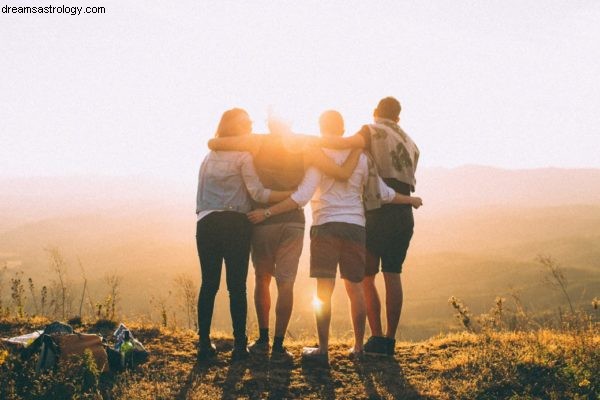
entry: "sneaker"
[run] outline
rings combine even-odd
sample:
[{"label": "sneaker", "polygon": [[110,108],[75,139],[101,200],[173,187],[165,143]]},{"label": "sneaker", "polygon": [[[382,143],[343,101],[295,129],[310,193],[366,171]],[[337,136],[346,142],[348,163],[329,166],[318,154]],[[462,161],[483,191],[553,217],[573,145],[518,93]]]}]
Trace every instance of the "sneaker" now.
[{"label": "sneaker", "polygon": [[368,355],[381,356],[385,356],[389,355],[388,343],[388,339],[384,337],[376,336],[371,336],[364,345],[364,353]]},{"label": "sneaker", "polygon": [[310,362],[315,362],[313,363],[329,366],[328,353],[321,353],[320,348],[318,347],[304,347],[302,352],[302,356],[303,360]]},{"label": "sneaker", "polygon": [[197,360],[200,361],[205,361],[216,356],[217,352],[216,348],[213,344],[209,342],[209,343],[205,345],[203,344],[198,347]]},{"label": "sneaker", "polygon": [[355,348],[351,348],[348,353],[348,357],[352,360],[358,361],[363,359],[364,355],[364,351],[363,350],[359,351],[356,351]]},{"label": "sneaker", "polygon": [[248,346],[248,350],[253,354],[259,354],[263,355],[268,353],[270,348],[270,345],[268,341],[261,341],[257,340]]},{"label": "sneaker", "polygon": [[387,343],[387,354],[392,357],[394,357],[395,353],[395,347],[396,341],[395,339],[387,338],[386,337]]},{"label": "sneaker", "polygon": [[285,347],[286,346],[283,346],[279,348],[277,347],[273,347],[271,353],[271,361],[281,363],[293,363],[293,354],[288,351]]},{"label": "sneaker", "polygon": [[234,362],[244,360],[249,358],[250,354],[247,347],[246,346],[240,347],[236,347],[232,350],[231,361]]}]

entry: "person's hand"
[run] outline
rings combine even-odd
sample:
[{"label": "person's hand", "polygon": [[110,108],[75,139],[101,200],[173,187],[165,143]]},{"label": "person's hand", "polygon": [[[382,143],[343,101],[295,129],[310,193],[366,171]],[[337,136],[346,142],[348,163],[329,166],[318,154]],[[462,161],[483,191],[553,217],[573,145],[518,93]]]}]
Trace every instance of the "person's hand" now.
[{"label": "person's hand", "polygon": [[420,197],[412,196],[410,201],[413,208],[417,209],[424,204],[421,198]]},{"label": "person's hand", "polygon": [[250,222],[254,223],[252,224],[257,224],[263,222],[266,218],[264,209],[257,209],[247,213],[247,216]]},{"label": "person's hand", "polygon": [[273,134],[280,135],[287,135],[292,134],[291,126],[288,122],[273,116],[269,116],[267,123],[268,124],[269,132]]}]

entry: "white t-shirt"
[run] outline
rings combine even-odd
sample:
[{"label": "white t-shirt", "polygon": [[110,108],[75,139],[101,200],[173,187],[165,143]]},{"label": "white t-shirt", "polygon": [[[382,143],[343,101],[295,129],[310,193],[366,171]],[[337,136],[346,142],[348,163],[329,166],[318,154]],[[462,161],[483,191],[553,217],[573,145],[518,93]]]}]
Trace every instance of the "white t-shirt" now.
[{"label": "white t-shirt", "polygon": [[[303,180],[295,193],[291,194],[291,199],[301,207],[305,205],[313,198],[311,204],[313,215],[313,225],[320,225],[330,222],[342,222],[365,226],[365,217],[362,199],[363,189],[368,177],[368,167],[366,155],[361,154],[357,166],[348,180],[344,182],[336,180],[322,173],[316,167],[310,167],[307,171]],[[350,150],[339,150],[323,149],[324,153],[332,159],[336,164],[341,165],[350,154]],[[390,203],[394,198],[396,193],[384,183],[382,179],[378,177],[382,203]]]}]

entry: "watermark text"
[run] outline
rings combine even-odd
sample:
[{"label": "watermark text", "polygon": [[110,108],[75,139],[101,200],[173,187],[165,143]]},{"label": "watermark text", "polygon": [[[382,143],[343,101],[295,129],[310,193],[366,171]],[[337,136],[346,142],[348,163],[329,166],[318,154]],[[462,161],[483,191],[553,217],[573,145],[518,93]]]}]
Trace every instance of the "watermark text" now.
[{"label": "watermark text", "polygon": [[14,6],[4,5],[1,9],[2,14],[59,14],[70,15],[93,14],[106,14],[106,8],[101,6],[89,6],[83,7],[62,5],[60,6]]}]

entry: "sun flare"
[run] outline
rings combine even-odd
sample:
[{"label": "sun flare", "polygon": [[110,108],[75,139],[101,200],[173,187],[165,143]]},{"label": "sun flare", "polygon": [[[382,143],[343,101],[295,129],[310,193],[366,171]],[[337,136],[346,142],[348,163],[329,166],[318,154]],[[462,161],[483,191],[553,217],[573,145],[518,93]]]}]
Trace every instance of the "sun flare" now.
[{"label": "sun flare", "polygon": [[320,312],[322,308],[323,302],[318,298],[316,294],[313,297],[312,302],[313,310],[314,308],[315,312]]}]

